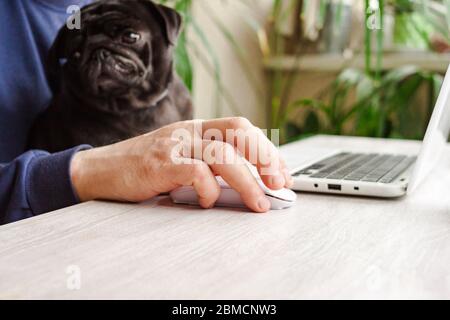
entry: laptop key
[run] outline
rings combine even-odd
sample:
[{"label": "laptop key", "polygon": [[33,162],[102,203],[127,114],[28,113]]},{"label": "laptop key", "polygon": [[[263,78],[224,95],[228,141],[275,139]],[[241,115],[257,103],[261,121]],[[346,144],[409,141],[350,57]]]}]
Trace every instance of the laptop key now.
[{"label": "laptop key", "polygon": [[353,181],[359,181],[365,177],[369,174],[389,157],[390,156],[382,155],[374,155],[374,157],[361,167],[354,172],[351,173],[344,178],[344,180]]},{"label": "laptop key", "polygon": [[365,174],[351,174],[344,178],[344,180],[353,181],[360,181],[363,177],[364,179]]},{"label": "laptop key", "polygon": [[363,178],[359,181],[368,182],[378,182],[378,181],[380,178],[380,176],[367,176]]},{"label": "laptop key", "polygon": [[405,156],[387,156],[385,161],[382,163],[369,174],[363,178],[362,177],[361,181],[368,182],[377,182],[380,180],[394,168],[402,161],[405,159]]},{"label": "laptop key", "polygon": [[313,178],[324,178],[328,176],[330,174],[327,172],[320,172],[318,173],[317,173],[313,175],[310,176]]},{"label": "laptop key", "polygon": [[324,164],[318,163],[320,164],[315,164],[311,166],[308,168],[306,169],[309,170],[319,170],[323,168],[324,166],[325,168],[325,164]]},{"label": "laptop key", "polygon": [[348,154],[337,161],[337,162],[326,167],[322,170],[315,174],[310,176],[310,177],[315,178],[325,178],[334,172],[355,159],[361,155],[362,154]]},{"label": "laptop key", "polygon": [[312,172],[307,170],[303,170],[296,172],[292,175],[295,177],[297,177],[301,175],[308,175],[312,174]]},{"label": "laptop key", "polygon": [[342,153],[326,159],[298,172],[293,175],[310,175],[311,178],[323,178],[337,180],[359,181],[370,182],[381,182],[386,183],[402,172],[395,174],[396,170],[401,170],[401,163],[403,166],[407,158],[404,156],[369,154],[358,154]]},{"label": "laptop key", "polygon": [[348,153],[341,153],[336,155],[335,155],[322,160],[306,168],[302,169],[297,172],[296,172],[292,175],[295,177],[302,175],[310,175],[332,164],[337,162],[348,155]]},{"label": "laptop key", "polygon": [[376,156],[377,155],[371,154],[367,155],[361,155],[352,162],[347,165],[343,168],[339,170],[336,171],[328,176],[327,179],[334,179],[339,180],[344,178],[353,173],[365,164]]},{"label": "laptop key", "polygon": [[391,171],[382,178],[379,182],[382,183],[390,183],[394,181],[399,175],[407,169],[415,162],[417,158],[415,157],[410,157],[406,158],[400,163]]}]

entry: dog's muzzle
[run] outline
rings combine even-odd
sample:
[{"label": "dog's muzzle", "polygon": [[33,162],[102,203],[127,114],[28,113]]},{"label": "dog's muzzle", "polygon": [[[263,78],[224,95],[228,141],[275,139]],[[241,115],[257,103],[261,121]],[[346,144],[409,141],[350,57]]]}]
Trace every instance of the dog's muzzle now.
[{"label": "dog's muzzle", "polygon": [[92,51],[91,56],[87,65],[88,70],[87,74],[89,82],[95,94],[110,94],[119,93],[142,83],[146,76],[147,70],[136,54],[124,51],[116,48],[112,49],[104,47],[100,47]]}]

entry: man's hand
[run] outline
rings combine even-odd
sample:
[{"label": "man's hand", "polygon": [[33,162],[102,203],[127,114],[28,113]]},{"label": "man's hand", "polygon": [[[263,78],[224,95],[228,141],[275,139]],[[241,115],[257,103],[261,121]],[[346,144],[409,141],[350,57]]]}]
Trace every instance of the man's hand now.
[{"label": "man's hand", "polygon": [[[176,123],[139,137],[108,146],[79,152],[74,156],[71,166],[71,176],[74,187],[81,201],[86,201],[98,199],[133,202],[141,202],[163,193],[169,192],[181,186],[193,186],[198,193],[201,206],[205,208],[212,208],[220,195],[220,188],[214,176],[219,175],[233,188],[240,193],[245,204],[255,212],[267,212],[270,208],[270,204],[241,156],[244,156],[256,166],[265,184],[273,190],[292,186],[292,180],[275,147],[261,131],[244,118],[227,118],[207,121],[196,120]],[[186,132],[189,138],[177,138],[177,132]],[[227,140],[230,132],[236,133],[236,137]],[[238,138],[245,132],[244,143]]]}]

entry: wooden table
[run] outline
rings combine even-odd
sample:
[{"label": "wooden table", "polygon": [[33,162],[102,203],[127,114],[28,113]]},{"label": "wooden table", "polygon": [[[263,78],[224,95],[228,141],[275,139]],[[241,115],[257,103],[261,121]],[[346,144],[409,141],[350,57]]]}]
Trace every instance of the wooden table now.
[{"label": "wooden table", "polygon": [[[217,209],[206,211],[191,207],[173,206],[168,198],[161,197],[141,205],[95,202],[83,204],[16,223],[0,227],[0,298],[25,299],[29,298],[70,299],[82,298],[221,299],[374,298],[450,298],[450,149],[447,149],[439,166],[413,196],[395,200],[386,200],[312,194],[299,194],[297,206],[288,210],[258,215],[239,210]],[[306,157],[319,148],[327,146],[367,151],[382,150],[411,153],[418,152],[419,144],[415,142],[359,139],[318,136],[283,148],[283,154],[296,147],[297,153],[287,157],[288,163],[293,163],[301,157]]]}]

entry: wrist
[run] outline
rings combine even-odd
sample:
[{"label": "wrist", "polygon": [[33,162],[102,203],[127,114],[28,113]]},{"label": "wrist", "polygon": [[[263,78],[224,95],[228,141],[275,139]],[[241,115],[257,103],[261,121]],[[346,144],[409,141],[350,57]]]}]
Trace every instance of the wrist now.
[{"label": "wrist", "polygon": [[94,200],[98,197],[92,192],[95,190],[91,182],[91,176],[88,171],[87,158],[92,150],[85,150],[76,153],[73,157],[71,162],[70,169],[70,175],[72,184],[75,191],[80,201],[83,202]]}]

